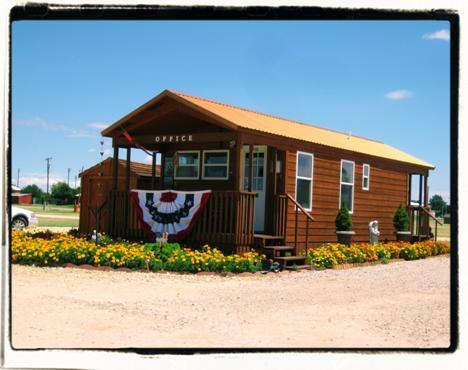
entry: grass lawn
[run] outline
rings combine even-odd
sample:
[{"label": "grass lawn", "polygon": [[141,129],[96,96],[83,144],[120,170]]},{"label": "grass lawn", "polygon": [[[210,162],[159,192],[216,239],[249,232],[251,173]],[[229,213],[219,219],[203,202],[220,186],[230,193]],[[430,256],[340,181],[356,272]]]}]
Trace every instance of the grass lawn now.
[{"label": "grass lawn", "polygon": [[[444,224],[442,225],[438,225],[437,228],[437,236],[439,237],[450,238],[450,224]],[[430,221],[430,225],[432,229],[432,231],[435,235],[435,222],[431,217]]]},{"label": "grass lawn", "polygon": [[[38,217],[39,222],[38,226],[45,227],[78,227],[79,221],[79,213],[74,213],[74,205],[50,205],[43,211],[43,204],[35,204],[31,205],[19,205],[19,207],[35,212]],[[61,219],[52,216],[69,216],[76,217],[76,219]]]},{"label": "grass lawn", "polygon": [[47,210],[43,210],[43,205],[41,204],[33,204],[31,205],[17,205],[21,208],[23,208],[34,212],[37,214],[59,214],[78,215],[78,213],[74,213],[73,211],[75,206],[71,205],[50,205],[45,209]]},{"label": "grass lawn", "polygon": [[66,219],[46,218],[39,218],[39,225],[37,226],[46,227],[78,227],[79,221],[78,219],[74,220]]},{"label": "grass lawn", "polygon": [[49,204],[44,211],[42,208],[42,204],[19,204],[18,207],[26,209],[34,212],[39,214],[40,213],[60,213],[74,215],[79,214],[73,212],[73,204],[69,204],[61,206],[58,206],[54,204]]}]

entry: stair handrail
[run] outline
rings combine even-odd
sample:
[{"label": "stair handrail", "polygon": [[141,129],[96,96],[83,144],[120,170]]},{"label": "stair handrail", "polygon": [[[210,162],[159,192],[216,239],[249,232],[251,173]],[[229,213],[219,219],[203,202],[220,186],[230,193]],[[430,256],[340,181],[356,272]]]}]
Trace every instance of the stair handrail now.
[{"label": "stair handrail", "polygon": [[296,199],[288,193],[284,193],[290,201],[292,201],[295,207],[295,222],[294,243],[295,253],[297,256],[297,249],[298,227],[298,210],[300,210],[306,217],[306,226],[305,245],[305,249],[306,261],[307,263],[308,257],[308,249],[309,227],[309,223],[310,221],[314,222],[315,218],[307,211],[306,211],[302,205],[298,203]]},{"label": "stair handrail", "polygon": [[438,220],[433,214],[426,209],[427,208],[423,206],[419,206],[420,208],[421,209],[427,214],[435,221],[440,225],[443,225],[443,223]]},{"label": "stair handrail", "polygon": [[285,194],[296,206],[298,208],[312,221],[315,221],[314,217],[310,215],[310,213],[303,208],[302,205],[299,204],[294,197],[292,197],[289,193],[285,193]]},{"label": "stair handrail", "polygon": [[409,208],[411,208],[421,210],[425,213],[435,221],[435,227],[434,240],[437,241],[437,225],[443,225],[443,223],[438,220],[432,213],[427,210],[425,206],[419,205],[410,205]]}]

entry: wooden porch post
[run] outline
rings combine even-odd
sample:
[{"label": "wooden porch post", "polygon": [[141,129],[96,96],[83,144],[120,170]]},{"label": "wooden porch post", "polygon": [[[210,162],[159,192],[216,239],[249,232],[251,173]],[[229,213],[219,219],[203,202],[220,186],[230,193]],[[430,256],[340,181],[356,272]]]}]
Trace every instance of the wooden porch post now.
[{"label": "wooden porch post", "polygon": [[127,147],[126,164],[125,188],[125,199],[124,218],[125,232],[127,239],[129,236],[129,232],[128,228],[129,224],[129,213],[130,191],[130,175],[131,153],[131,147]]},{"label": "wooden porch post", "polygon": [[119,146],[114,144],[114,149],[112,165],[112,184],[109,201],[110,201],[109,208],[110,212],[109,213],[109,223],[108,221],[109,228],[109,232],[111,236],[116,236],[114,235],[115,227],[115,220],[116,200],[117,182],[118,172],[119,150]]},{"label": "wooden porch post", "polygon": [[412,205],[411,204],[412,186],[412,173],[409,173],[408,176],[408,206]]},{"label": "wooden porch post", "polygon": [[425,175],[424,178],[425,187],[424,194],[424,206],[427,207],[428,205],[428,189],[429,191],[428,182],[428,175]]},{"label": "wooden porch post", "polygon": [[157,153],[158,152],[154,151],[152,153],[152,170],[151,185],[151,189],[154,190],[155,190],[155,186],[156,170],[156,157]]},{"label": "wooden porch post", "polygon": [[419,204],[421,207],[422,203],[422,195],[423,183],[422,185],[423,180],[423,176],[421,173],[419,176]]},{"label": "wooden porch post", "polygon": [[243,190],[242,181],[242,165],[243,161],[242,154],[243,143],[241,134],[239,134],[236,139],[235,154],[235,163],[234,184],[234,190],[238,190],[241,191]]},{"label": "wooden porch post", "polygon": [[165,152],[160,152],[160,167],[159,186],[159,190],[163,190],[164,182],[164,178],[165,160]]},{"label": "wooden porch post", "polygon": [[125,191],[128,192],[129,192],[130,188],[130,172],[131,154],[131,147],[127,147],[126,164],[126,168],[125,187]]},{"label": "wooden porch post", "polygon": [[117,179],[118,175],[119,147],[115,145],[114,150],[113,160],[112,167],[112,190],[117,190]]},{"label": "wooden porch post", "polygon": [[252,192],[253,188],[253,144],[249,144],[249,176],[248,191],[251,192]]}]

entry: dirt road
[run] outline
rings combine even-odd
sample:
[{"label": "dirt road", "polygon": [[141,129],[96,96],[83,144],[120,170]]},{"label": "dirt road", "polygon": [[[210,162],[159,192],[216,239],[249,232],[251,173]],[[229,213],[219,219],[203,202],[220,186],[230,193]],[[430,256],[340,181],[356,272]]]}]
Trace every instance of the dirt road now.
[{"label": "dirt road", "polygon": [[439,257],[423,260],[341,270],[312,271],[279,275],[260,275],[228,277],[155,273],[90,271],[71,268],[39,268],[14,265],[12,270],[13,296],[13,345],[17,348],[168,347],[443,347],[449,346],[449,257]]}]

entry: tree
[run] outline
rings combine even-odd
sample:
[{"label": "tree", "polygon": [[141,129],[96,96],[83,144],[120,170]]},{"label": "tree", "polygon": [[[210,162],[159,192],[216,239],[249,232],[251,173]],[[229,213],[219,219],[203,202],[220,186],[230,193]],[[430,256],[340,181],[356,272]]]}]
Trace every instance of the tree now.
[{"label": "tree", "polygon": [[58,203],[70,203],[71,201],[74,197],[73,191],[70,187],[66,182],[59,182],[52,185],[51,195],[54,200]]},{"label": "tree", "polygon": [[431,209],[435,211],[437,217],[443,216],[447,207],[447,203],[443,200],[442,196],[435,194],[430,199],[429,203],[431,207]]},{"label": "tree", "polygon": [[74,196],[78,195],[81,191],[80,187],[79,187],[72,189],[72,191]]},{"label": "tree", "polygon": [[43,192],[37,185],[33,184],[32,185],[28,185],[23,188],[22,188],[21,192],[24,193],[32,194],[32,196],[34,199],[41,200],[43,196]]}]

